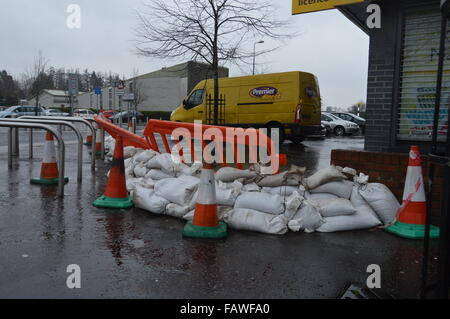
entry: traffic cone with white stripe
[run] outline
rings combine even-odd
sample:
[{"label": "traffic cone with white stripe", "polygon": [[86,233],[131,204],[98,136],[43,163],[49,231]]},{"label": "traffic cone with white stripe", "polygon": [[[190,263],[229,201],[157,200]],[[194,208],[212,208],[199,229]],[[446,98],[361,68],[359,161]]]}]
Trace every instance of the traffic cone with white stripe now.
[{"label": "traffic cone with white stripe", "polygon": [[[43,161],[41,165],[41,169],[40,178],[34,178],[29,181],[33,184],[47,185],[58,184],[59,180],[59,172],[57,163],[56,156],[53,133],[47,132],[44,147],[44,154]],[[70,181],[66,176],[65,181],[66,182]]]},{"label": "traffic cone with white stripe", "polygon": [[112,167],[111,167],[107,186],[104,195],[94,201],[93,205],[97,207],[110,208],[129,208],[133,206],[133,203],[128,195],[128,192],[126,186],[125,172],[124,161],[123,144],[123,140],[121,136],[117,136],[116,141],[112,163]]},{"label": "traffic cone with white stripe", "polygon": [[128,131],[133,133],[133,124],[132,119],[129,119],[128,122]]},{"label": "traffic cone with white stripe", "polygon": [[97,129],[96,133],[96,137],[95,150],[97,156],[101,155],[102,149],[103,138],[102,133],[103,131],[101,129]]},{"label": "traffic cone with white stripe", "polygon": [[[403,197],[403,203],[398,212],[397,213],[397,221],[392,225],[385,229],[389,232],[395,234],[401,237],[416,239],[417,238],[424,238],[425,232],[425,225],[427,208],[422,171],[422,163],[418,146],[412,146],[409,155],[409,161],[405,183]],[[430,228],[430,238],[435,238],[439,237],[439,228],[431,225]]]},{"label": "traffic cone with white stripe", "polygon": [[183,235],[186,237],[197,238],[223,238],[227,236],[227,225],[224,223],[218,220],[216,195],[215,186],[214,171],[211,164],[203,164],[198,192],[198,196],[193,221],[186,224],[183,231]]}]

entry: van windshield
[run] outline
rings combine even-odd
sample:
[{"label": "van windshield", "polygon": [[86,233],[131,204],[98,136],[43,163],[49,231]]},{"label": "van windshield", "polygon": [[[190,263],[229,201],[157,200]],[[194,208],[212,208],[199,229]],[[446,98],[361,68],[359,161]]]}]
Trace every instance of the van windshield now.
[{"label": "van windshield", "polygon": [[204,90],[202,89],[198,89],[200,90],[195,90],[190,96],[186,102],[185,107],[185,109],[190,109],[203,103]]}]

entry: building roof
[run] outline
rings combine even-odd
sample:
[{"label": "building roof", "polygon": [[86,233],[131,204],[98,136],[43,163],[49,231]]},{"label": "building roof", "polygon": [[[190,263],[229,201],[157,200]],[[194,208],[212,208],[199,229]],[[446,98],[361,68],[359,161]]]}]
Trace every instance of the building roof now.
[{"label": "building roof", "polygon": [[[45,89],[43,91],[51,95],[56,96],[61,96],[65,97],[68,96],[68,91],[62,90],[55,90]],[[85,92],[79,92],[79,95],[83,94]]]}]

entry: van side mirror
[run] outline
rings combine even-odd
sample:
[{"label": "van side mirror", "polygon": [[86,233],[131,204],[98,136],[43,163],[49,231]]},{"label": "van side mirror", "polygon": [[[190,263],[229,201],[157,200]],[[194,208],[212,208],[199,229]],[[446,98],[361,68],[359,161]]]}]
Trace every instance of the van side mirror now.
[{"label": "van side mirror", "polygon": [[187,104],[187,100],[185,99],[184,98],[182,102],[183,106],[186,106]]}]

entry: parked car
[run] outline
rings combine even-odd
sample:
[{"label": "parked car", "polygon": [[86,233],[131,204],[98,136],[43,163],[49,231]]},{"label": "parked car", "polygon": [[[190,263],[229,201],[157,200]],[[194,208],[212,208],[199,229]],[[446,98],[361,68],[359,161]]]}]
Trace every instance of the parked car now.
[{"label": "parked car", "polygon": [[46,112],[46,116],[64,116],[62,117],[68,116],[71,114],[64,112],[63,112],[59,110],[55,109],[47,109]]},{"label": "parked car", "polygon": [[109,119],[113,117],[113,116],[117,114],[117,112],[116,111],[108,110],[103,112],[102,111],[103,116]]},{"label": "parked car", "polygon": [[358,125],[352,122],[343,120],[336,116],[330,113],[324,112],[322,112],[321,119],[324,122],[328,123],[332,132],[337,136],[351,135],[354,134],[358,133],[360,129]]},{"label": "parked car", "polygon": [[331,127],[329,123],[325,121],[321,121],[321,125],[322,125],[324,131],[323,133],[326,137],[331,136],[332,132],[332,131]]},{"label": "parked car", "polygon": [[352,113],[344,112],[332,112],[332,114],[344,120],[352,122],[358,124],[361,130],[361,133],[364,134],[365,132],[365,124],[366,120],[363,118],[356,115]]},{"label": "parked car", "polygon": [[18,117],[23,116],[34,116],[36,115],[39,116],[48,114],[46,109],[42,107],[28,106],[12,106],[3,111],[0,112],[0,118],[9,118],[14,117],[14,115]]},{"label": "parked car", "polygon": [[92,117],[97,115],[96,113],[88,109],[76,109],[73,113],[74,116],[79,117]]},{"label": "parked car", "polygon": [[135,117],[136,117],[137,121],[145,121],[146,118],[144,114],[138,111],[126,111],[115,114],[111,119],[110,117],[110,120],[117,121],[121,117],[123,122],[127,121],[132,118]]}]

